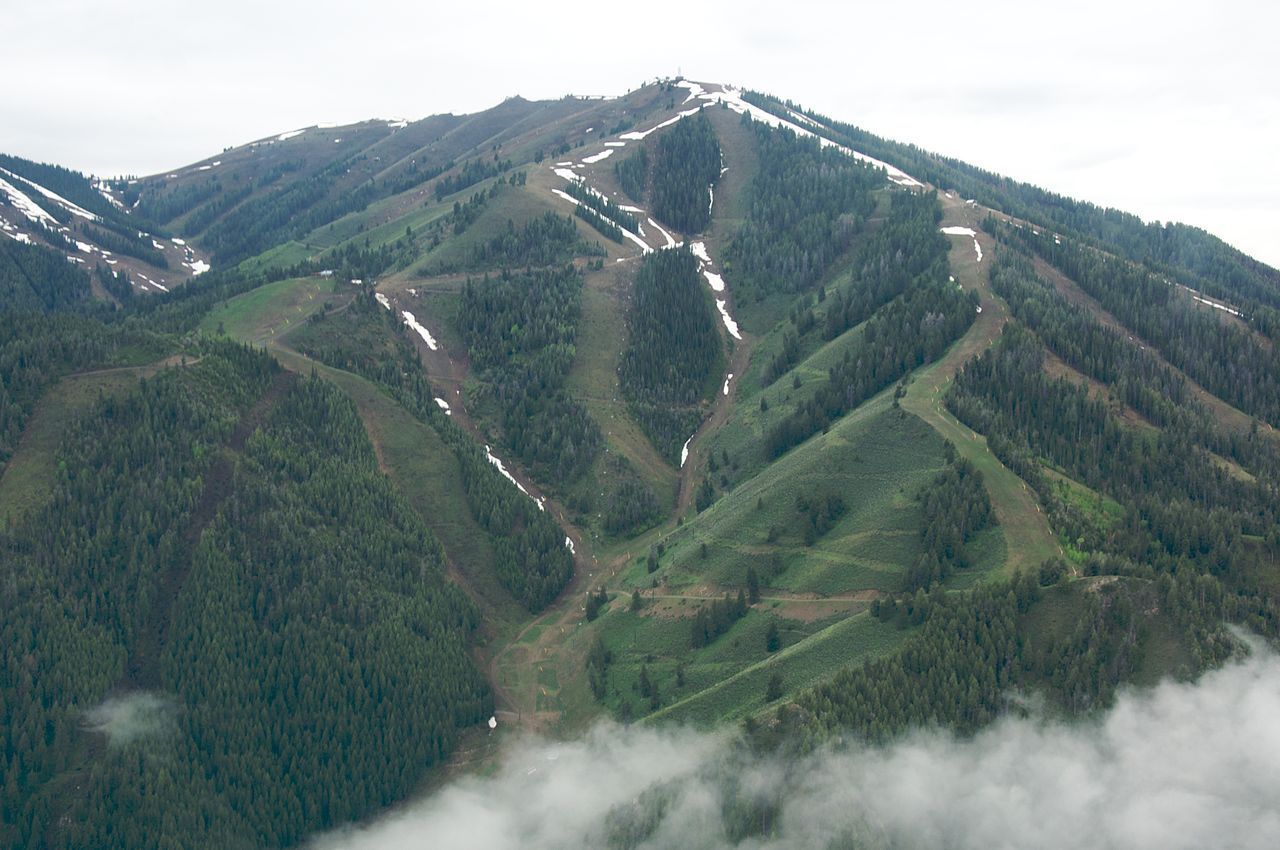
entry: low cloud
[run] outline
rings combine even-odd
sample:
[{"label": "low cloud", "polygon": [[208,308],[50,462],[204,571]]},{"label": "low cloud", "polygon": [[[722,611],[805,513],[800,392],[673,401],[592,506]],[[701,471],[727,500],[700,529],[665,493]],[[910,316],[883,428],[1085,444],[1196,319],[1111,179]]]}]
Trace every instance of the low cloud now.
[{"label": "low cloud", "polygon": [[110,698],[86,712],[84,717],[87,728],[105,734],[112,745],[122,745],[143,737],[152,737],[167,733],[174,728],[174,704],[169,700],[151,692],[137,692]]},{"label": "low cloud", "polygon": [[1251,656],[1204,676],[1196,683],[1165,683],[1152,690],[1124,692],[1113,709],[1087,723],[1007,718],[964,741],[940,732],[917,734],[889,747],[835,749],[797,760],[747,756],[730,735],[601,724],[574,742],[525,741],[510,749],[493,777],[461,779],[427,799],[365,827],[332,833],[315,841],[317,850],[400,850],[404,848],[465,848],[738,847],[759,848],[928,847],[971,848],[1274,848],[1280,846],[1280,658],[1256,646]]}]

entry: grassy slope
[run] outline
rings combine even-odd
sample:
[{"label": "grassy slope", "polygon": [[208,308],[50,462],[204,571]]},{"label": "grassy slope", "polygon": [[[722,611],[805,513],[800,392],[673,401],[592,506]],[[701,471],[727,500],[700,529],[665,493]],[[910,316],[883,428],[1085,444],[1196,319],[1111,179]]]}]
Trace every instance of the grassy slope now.
[{"label": "grassy slope", "polygon": [[[971,238],[953,236],[949,260],[960,285],[979,292],[982,312],[966,334],[950,348],[942,358],[914,375],[901,402],[903,408],[919,416],[955,446],[960,455],[971,461],[983,474],[997,520],[1005,536],[1008,550],[1006,571],[1037,567],[1046,559],[1064,554],[1048,524],[1034,492],[990,452],[985,437],[970,430],[947,411],[942,400],[953,378],[968,360],[982,353],[999,335],[1009,316],[1007,305],[991,292],[987,284],[987,275],[993,243],[985,234],[979,234],[985,257],[982,263],[977,262]],[[960,200],[942,197],[945,224],[976,226],[977,212],[967,211]]]},{"label": "grassy slope", "polygon": [[284,333],[323,307],[325,302],[334,292],[335,285],[332,279],[315,277],[276,281],[242,294],[217,306],[206,315],[198,328],[205,333],[217,333],[219,328],[227,335],[238,340],[263,345]]},{"label": "grassy slope", "polygon": [[148,371],[147,367],[112,369],[69,376],[52,388],[41,398],[23,433],[21,441],[0,479],[0,524],[41,506],[51,494],[57,469],[56,454],[64,436],[77,417],[88,411],[100,397],[120,395],[136,385],[141,376]]},{"label": "grassy slope", "polygon": [[[674,508],[678,477],[676,471],[654,447],[631,416],[620,391],[617,370],[622,344],[626,337],[625,311],[630,297],[630,282],[635,263],[606,265],[603,269],[589,274],[582,294],[582,318],[579,328],[576,357],[566,382],[567,390],[585,405],[606,437],[606,453],[616,453],[625,459],[658,498],[664,516]],[[597,493],[605,493],[610,485],[609,465],[603,456],[588,474],[587,486],[595,487]]]},{"label": "grassy slope", "polygon": [[[727,585],[742,584],[748,564],[754,564],[763,582],[795,592],[831,595],[864,590],[896,591],[904,569],[918,555],[920,519],[915,493],[944,467],[943,443],[918,419],[890,409],[890,396],[884,393],[830,429],[787,454],[726,495],[668,539],[660,579],[677,588],[703,582]],[[804,546],[802,531],[808,519],[796,510],[796,498],[839,494],[849,510],[813,547]],[[628,574],[627,583],[646,585],[650,580],[641,567]],[[768,576],[775,561],[782,570],[774,579]],[[774,542],[768,542],[771,527],[781,532]],[[707,543],[707,559],[701,559],[700,544]]]},{"label": "grassy slope", "polygon": [[221,322],[227,334],[239,340],[267,346],[286,367],[306,373],[314,372],[342,388],[355,403],[376,450],[382,470],[391,477],[442,542],[455,575],[481,605],[491,634],[505,634],[522,617],[508,594],[498,586],[491,570],[493,556],[483,533],[470,514],[454,457],[433,429],[417,421],[385,392],[361,377],[322,365],[289,349],[284,334],[298,327],[301,318],[323,306],[322,293],[331,290],[332,283],[316,278],[284,280],[241,295],[214,310],[201,326],[208,333]]}]

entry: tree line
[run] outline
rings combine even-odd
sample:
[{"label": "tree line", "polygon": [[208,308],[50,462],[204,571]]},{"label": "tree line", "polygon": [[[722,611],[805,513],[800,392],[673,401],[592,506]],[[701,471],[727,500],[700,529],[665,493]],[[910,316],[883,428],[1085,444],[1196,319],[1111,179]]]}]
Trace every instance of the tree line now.
[{"label": "tree line", "polygon": [[329,327],[306,327],[291,335],[290,342],[302,352],[330,366],[356,373],[383,387],[415,417],[434,428],[450,448],[458,462],[468,507],[475,519],[491,536],[495,554],[494,575],[519,603],[535,614],[550,604],[573,576],[573,558],[564,544],[564,534],[558,524],[497,471],[471,436],[442,412],[433,399],[437,396],[400,319],[378,306],[370,289],[357,298],[352,307],[324,319]]},{"label": "tree line", "polygon": [[703,415],[703,403],[714,391],[723,357],[721,340],[694,256],[687,247],[646,254],[635,277],[633,306],[627,315],[628,337],[618,368],[621,390],[634,417],[658,450],[669,460],[677,464],[684,440],[694,432]]}]

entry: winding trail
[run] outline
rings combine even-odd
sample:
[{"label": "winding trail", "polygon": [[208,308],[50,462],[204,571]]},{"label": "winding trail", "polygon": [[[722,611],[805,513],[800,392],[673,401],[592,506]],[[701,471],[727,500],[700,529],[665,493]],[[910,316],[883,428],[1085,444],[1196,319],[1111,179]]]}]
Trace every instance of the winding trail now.
[{"label": "winding trail", "polygon": [[955,197],[939,194],[944,214],[943,223],[953,229],[949,262],[959,285],[978,294],[980,312],[967,332],[936,362],[914,373],[900,406],[918,416],[955,445],[957,451],[982,471],[994,512],[1007,544],[1006,572],[1039,566],[1046,558],[1065,556],[1040,506],[1038,496],[991,452],[984,437],[961,423],[945,407],[944,399],[948,386],[965,363],[989,349],[1011,317],[1006,303],[991,291],[988,281],[989,263],[977,259],[976,243],[988,257],[994,249],[994,239],[975,227],[987,210],[966,204]]}]

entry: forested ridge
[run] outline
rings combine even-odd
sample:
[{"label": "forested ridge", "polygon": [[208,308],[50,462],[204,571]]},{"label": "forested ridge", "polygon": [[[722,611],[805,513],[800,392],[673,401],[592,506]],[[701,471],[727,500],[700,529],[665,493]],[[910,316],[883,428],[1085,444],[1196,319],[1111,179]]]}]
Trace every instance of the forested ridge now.
[{"label": "forested ridge", "polygon": [[[839,292],[827,300],[823,334],[831,339],[860,322],[856,340],[845,351],[839,363],[829,368],[827,381],[766,433],[765,451],[774,458],[825,428],[864,401],[918,367],[935,359],[972,324],[977,305],[975,295],[964,293],[948,279],[947,244],[936,228],[940,214],[935,196],[898,194],[894,197],[887,223],[862,249],[855,264],[855,285],[847,295]],[[785,371],[800,353],[796,344],[785,347],[765,371],[770,380]],[[811,316],[810,330],[818,324]]]},{"label": "forested ridge", "polygon": [[173,344],[141,323],[125,323],[109,309],[91,299],[89,275],[50,249],[4,240],[0,244],[0,474],[9,459],[38,400],[45,391],[69,372],[158,360]]},{"label": "forested ridge", "polygon": [[594,460],[603,445],[603,436],[583,405],[564,391],[563,384],[574,358],[577,328],[581,313],[581,274],[571,265],[558,268],[520,273],[505,271],[497,277],[467,282],[462,293],[458,325],[477,374],[487,381],[500,410],[503,439],[527,467],[553,481],[570,482],[579,477]]},{"label": "forested ridge", "polygon": [[687,247],[646,254],[634,282],[634,302],[628,316],[628,340],[618,368],[621,389],[634,416],[653,443],[668,460],[678,463],[682,442],[693,433],[703,415],[701,403],[712,393],[723,357],[720,337],[694,256]]},{"label": "forested ridge", "polygon": [[480,445],[437,406],[434,392],[412,343],[405,337],[405,326],[375,302],[371,288],[358,297],[350,308],[314,324],[332,323],[332,328],[307,328],[315,333],[296,332],[290,343],[321,362],[363,376],[383,387],[415,417],[436,429],[457,457],[469,508],[477,522],[492,535],[497,558],[493,566],[497,578],[513,597],[533,613],[541,610],[551,603],[573,576],[573,557],[564,544],[564,534],[557,523],[496,470]]},{"label": "forested ridge", "polygon": [[817,139],[773,130],[766,125],[743,118],[753,132],[761,167],[750,183],[747,220],[730,241],[727,252],[726,270],[732,273],[738,299],[760,300],[771,294],[805,292],[817,282],[832,260],[846,249],[854,235],[860,231],[877,206],[873,191],[885,185],[882,175],[834,149],[821,147]]},{"label": "forested ridge", "polygon": [[[1200,228],[1180,223],[1144,222],[1138,215],[1074,199],[909,144],[888,140],[852,125],[809,111],[821,126],[821,135],[896,165],[911,175],[942,190],[952,190],[985,206],[1051,229],[1055,227],[1130,260],[1177,277],[1181,282],[1221,298],[1243,300],[1248,306],[1267,306],[1255,320],[1274,333],[1280,298],[1280,271],[1266,266]],[[788,108],[803,109],[798,104],[750,91],[744,99],[789,121]]]},{"label": "forested ridge", "polygon": [[1127,327],[1158,349],[1171,363],[1220,398],[1273,425],[1280,424],[1280,353],[1241,327],[1220,321],[1214,310],[1202,308],[1165,277],[1140,266],[1108,256],[1090,248],[1043,233],[1038,236],[1026,228],[995,227],[1003,238],[1038,254],[1069,277]]},{"label": "forested ridge", "polygon": [[936,200],[932,195],[897,192],[892,195],[886,219],[854,254],[850,267],[852,280],[849,285],[820,289],[816,296],[802,296],[793,303],[784,332],[782,348],[764,366],[761,379],[765,385],[771,384],[824,342],[831,340],[864,321],[884,305],[922,280],[941,280],[948,275],[945,239],[938,232],[939,209]]},{"label": "forested ridge", "polygon": [[[632,100],[567,99],[554,122],[447,119],[441,136],[370,129],[377,145],[240,151],[255,164],[116,184],[117,209],[82,174],[0,156],[1,165],[104,215],[97,225],[71,217],[55,251],[0,236],[0,846],[289,848],[408,800],[494,712],[506,729],[580,728],[602,710],[625,722],[741,723],[747,742],[789,754],[848,740],[884,743],[921,727],[972,734],[1001,715],[1087,716],[1126,687],[1204,672],[1239,649],[1225,624],[1280,637],[1280,275],[1212,237],[1064,198],[819,117],[812,129],[1022,222],[987,219],[978,264],[949,265],[941,204],[925,190],[889,185],[882,171],[831,146],[724,110],[670,121],[684,96],[672,80]],[[66,262],[65,239],[92,227],[100,245],[158,255],[143,231],[170,228],[213,252],[216,268],[167,293],[132,292],[128,278]],[[689,246],[637,251],[643,215],[689,237],[705,232],[730,293],[712,293]],[[589,147],[638,126],[566,187],[543,154]],[[425,349],[403,322],[402,306],[443,322]],[[487,770],[494,758],[482,728],[457,760]],[[620,189],[648,213],[630,212],[590,182],[611,169]],[[720,329],[714,301],[724,297],[747,332],[731,340]],[[726,800],[726,822],[763,816],[755,798]],[[534,500],[494,465],[499,456],[552,501]],[[223,336],[266,341],[310,376]],[[983,212],[949,202],[947,223],[976,224]],[[1240,317],[1192,301],[1186,287],[1230,302]],[[787,119],[797,107],[759,94],[746,99]],[[551,211],[553,186],[576,200],[574,216]],[[425,366],[450,358],[446,395]]]},{"label": "forested ridge", "polygon": [[712,188],[720,177],[722,160],[720,145],[710,121],[701,113],[680,121],[658,137],[653,147],[653,156],[645,146],[615,165],[615,174],[625,193],[639,204],[651,203],[653,217],[680,232],[693,235],[704,231],[711,222]]}]

